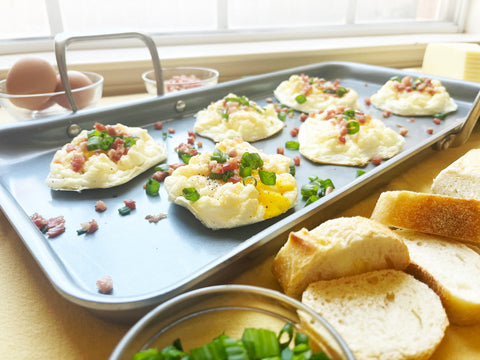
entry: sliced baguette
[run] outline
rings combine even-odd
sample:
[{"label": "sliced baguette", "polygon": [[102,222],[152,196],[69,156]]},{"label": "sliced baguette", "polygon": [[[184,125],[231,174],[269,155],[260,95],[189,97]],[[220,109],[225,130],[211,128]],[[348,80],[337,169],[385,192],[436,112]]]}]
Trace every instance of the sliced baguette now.
[{"label": "sliced baguette", "polygon": [[470,198],[480,200],[480,149],[472,149],[440,172],[434,179],[432,184],[431,191],[432,193],[445,195],[462,198]]},{"label": "sliced baguette", "polygon": [[395,227],[408,229],[476,243],[480,242],[480,201],[472,199],[466,199],[434,194],[420,193],[408,191],[388,191],[381,194],[372,213],[371,218],[386,225]]},{"label": "sliced baguette", "polygon": [[276,255],[272,268],[272,272],[287,295],[299,299],[309,283],[319,280],[331,279],[379,269],[391,268],[400,270],[406,268],[410,261],[407,247],[396,233],[380,223],[364,217],[357,216],[355,217],[344,217],[328,220],[310,231],[304,228],[299,231],[290,233],[288,240]]},{"label": "sliced baguette", "polygon": [[439,295],[446,310],[450,323],[461,325],[472,325],[480,322],[480,255],[468,246],[452,239],[417,232],[410,230],[398,230],[399,235],[403,237],[410,253],[411,262],[406,271],[427,284]]},{"label": "sliced baguette", "polygon": [[339,333],[347,343],[354,354],[357,360],[374,359],[402,360],[407,359],[428,359],[439,345],[449,324],[447,316],[438,295],[426,285],[402,271],[387,269],[332,280],[320,281],[310,284],[303,294],[302,302],[311,307],[328,321]]}]

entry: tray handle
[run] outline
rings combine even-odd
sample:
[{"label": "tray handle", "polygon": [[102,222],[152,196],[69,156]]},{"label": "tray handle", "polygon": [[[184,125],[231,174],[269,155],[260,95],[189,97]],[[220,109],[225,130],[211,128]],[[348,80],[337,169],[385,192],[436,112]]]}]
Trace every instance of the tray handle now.
[{"label": "tray handle", "polygon": [[440,141],[435,144],[434,148],[437,150],[444,150],[450,147],[457,147],[463,144],[467,141],[471,134],[477,122],[480,117],[480,91],[479,91],[465,120],[460,128],[456,132],[452,133]]},{"label": "tray handle", "polygon": [[76,34],[60,33],[55,36],[55,53],[58,69],[65,92],[67,98],[73,112],[75,112],[79,109],[76,105],[68,79],[67,75],[66,56],[66,49],[69,44],[74,42],[85,41],[111,39],[138,38],[144,42],[150,53],[152,60],[156,79],[157,91],[157,95],[163,95],[164,91],[163,78],[160,60],[158,54],[157,49],[153,40],[149,35],[139,32],[125,32],[123,33],[93,34]]}]

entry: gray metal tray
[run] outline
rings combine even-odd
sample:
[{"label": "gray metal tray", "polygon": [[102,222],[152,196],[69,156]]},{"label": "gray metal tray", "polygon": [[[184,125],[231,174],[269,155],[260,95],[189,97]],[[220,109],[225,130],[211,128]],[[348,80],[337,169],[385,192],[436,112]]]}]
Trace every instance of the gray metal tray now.
[{"label": "gray metal tray", "polygon": [[[307,207],[299,194],[299,204],[283,216],[232,230],[208,230],[185,209],[168,202],[162,185],[159,198],[148,197],[142,187],[154,170],[148,171],[126,184],[111,189],[76,192],[51,191],[44,183],[54,151],[72,139],[66,133],[71,123],[90,130],[95,122],[145,127],[156,140],[162,141],[163,131],[155,130],[153,124],[160,120],[164,122],[164,129],[171,127],[177,131],[166,139],[169,163],[179,162],[173,147],[187,140],[187,131],[193,129],[194,114],[230,92],[248,97],[263,105],[279,83],[293,74],[303,73],[331,80],[339,78],[344,85],[356,89],[363,109],[377,118],[382,118],[380,110],[363,105],[363,97],[371,95],[393,75],[403,76],[410,73],[401,70],[344,62],[328,62],[281,71],[224,83],[211,87],[194,89],[188,92],[143,99],[139,101],[52,118],[8,125],[0,129],[0,206],[52,284],[65,298],[102,316],[113,320],[126,321],[135,320],[159,303],[190,289],[227,280],[256,261],[270,255],[284,243],[288,232],[301,226],[313,226],[357,201],[420,157],[435,154],[431,147],[445,148],[448,144],[465,142],[479,115],[476,99],[480,84],[441,79],[459,107],[457,112],[449,116],[439,125],[433,125],[431,117],[418,117],[415,122],[408,122],[406,118],[393,116],[383,121],[396,130],[399,123],[409,129],[405,146],[400,154],[376,167],[370,164],[361,169],[367,173],[357,178],[358,167],[319,165],[302,158],[296,177],[299,186],[308,183],[308,176],[333,179],[335,191]],[[29,216],[36,212],[47,218],[62,215],[66,218],[66,233],[52,239],[47,238],[31,222]],[[267,153],[275,153],[277,148],[292,139],[289,130],[301,124],[297,111],[292,119],[287,118],[286,127],[279,135],[253,144]],[[107,274],[113,277],[114,291],[109,296],[97,292],[96,279]],[[80,224],[93,218],[99,223],[99,230],[92,235],[76,235]],[[128,197],[135,200],[138,208],[127,216],[120,216],[117,211]],[[168,217],[154,225],[145,220],[146,214],[167,213]],[[107,211],[100,214],[94,211],[95,202],[101,199],[109,205]],[[204,151],[213,149],[213,142],[203,138]],[[285,155],[292,157],[298,155],[297,151],[285,150]],[[434,134],[426,134],[429,127],[434,127]]]}]

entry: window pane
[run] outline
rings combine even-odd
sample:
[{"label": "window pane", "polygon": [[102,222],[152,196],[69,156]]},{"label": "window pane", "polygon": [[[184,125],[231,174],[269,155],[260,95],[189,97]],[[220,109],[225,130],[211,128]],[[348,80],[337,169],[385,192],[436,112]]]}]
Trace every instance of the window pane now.
[{"label": "window pane", "polygon": [[286,27],[298,26],[302,27],[319,25],[338,24],[345,23],[345,19],[348,0],[323,1],[315,0],[298,0],[294,1],[288,0],[228,0],[228,14],[229,28],[232,29]]},{"label": "window pane", "polygon": [[439,4],[438,0],[399,0],[395,1],[375,0],[357,0],[357,7],[356,22],[358,23],[400,21],[427,20],[437,20],[438,8]]},{"label": "window pane", "polygon": [[0,39],[6,39],[44,37],[50,35],[50,29],[45,5],[44,1],[29,1],[7,0],[2,0],[1,10],[0,31]]},{"label": "window pane", "polygon": [[136,0],[132,1],[106,0],[60,0],[62,15],[64,19],[65,31],[89,31],[110,32],[132,30],[132,29],[149,32],[161,32],[203,30],[216,30],[216,0]]}]

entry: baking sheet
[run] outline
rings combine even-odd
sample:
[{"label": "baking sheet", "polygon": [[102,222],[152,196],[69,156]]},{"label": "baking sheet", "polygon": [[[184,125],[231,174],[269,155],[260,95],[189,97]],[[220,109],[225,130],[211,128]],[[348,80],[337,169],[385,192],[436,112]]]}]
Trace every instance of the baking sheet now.
[{"label": "baking sheet", "polygon": [[[413,74],[399,70],[346,62],[328,62],[223,83],[212,87],[195,89],[184,93],[171,94],[55,118],[12,124],[0,129],[0,205],[27,247],[55,288],[70,301],[111,319],[137,318],[159,303],[189,289],[232,275],[239,260],[251,261],[252,257],[272,255],[267,249],[270,241],[305,222],[327,217],[338,202],[344,207],[366,194],[366,189],[388,179],[400,166],[458,130],[467,115],[480,88],[479,84],[440,78],[458,105],[458,110],[439,125],[433,124],[431,117],[417,117],[415,122],[408,122],[409,117],[392,116],[384,120],[379,110],[364,104],[363,97],[373,95],[391,76]],[[282,216],[232,230],[212,230],[205,228],[187,209],[169,203],[162,184],[159,197],[146,196],[143,185],[153,173],[153,168],[124,185],[109,189],[88,190],[80,193],[53,191],[44,184],[54,152],[70,140],[66,131],[69,124],[73,123],[90,130],[95,122],[145,127],[156,141],[166,141],[168,152],[168,163],[180,162],[174,147],[187,140],[187,130],[193,130],[195,113],[231,92],[239,96],[244,95],[262,105],[266,105],[267,98],[273,98],[273,91],[280,82],[302,72],[329,80],[340,79],[343,86],[356,89],[362,109],[398,131],[400,125],[409,129],[404,148],[400,154],[378,166],[353,167],[315,164],[302,157],[301,165],[295,169],[299,189],[312,176],[332,179],[336,189],[329,195],[306,207],[300,195],[298,205]],[[66,232],[52,240],[39,232],[28,217],[36,212],[47,218],[63,215],[66,220]],[[290,129],[300,126],[299,112],[295,112],[293,118],[287,118],[284,130],[280,134],[252,144],[266,153],[273,153],[288,140],[292,140]],[[103,275],[111,275],[114,283],[114,293],[106,295],[98,293],[96,280]],[[99,231],[88,235],[76,235],[81,223],[93,219],[99,223]],[[136,201],[137,209],[127,216],[120,216],[117,211],[128,197]],[[145,220],[145,216],[166,213],[168,217],[155,224]],[[109,208],[103,213],[94,212],[96,200],[104,200]],[[201,151],[211,151],[214,145],[209,139],[196,137],[204,143]],[[299,155],[298,151],[285,149],[285,155],[291,157]],[[154,130],[153,123],[163,121],[163,130]],[[164,133],[169,127],[176,130],[164,140]],[[179,100],[185,104],[183,112],[176,109]],[[359,168],[367,173],[357,178]],[[433,128],[435,133],[428,135],[427,128]]]}]

